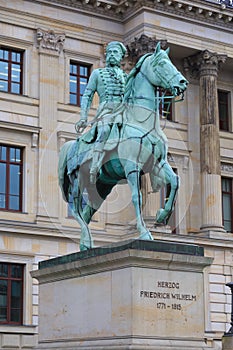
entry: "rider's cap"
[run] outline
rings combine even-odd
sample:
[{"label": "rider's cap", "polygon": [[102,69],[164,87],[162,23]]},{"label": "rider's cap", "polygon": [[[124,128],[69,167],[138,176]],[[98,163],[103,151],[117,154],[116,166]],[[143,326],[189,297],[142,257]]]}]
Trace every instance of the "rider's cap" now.
[{"label": "rider's cap", "polygon": [[109,43],[106,48],[106,53],[110,47],[113,46],[117,46],[121,49],[123,56],[124,57],[127,50],[125,46],[120,42],[116,41],[113,41]]}]

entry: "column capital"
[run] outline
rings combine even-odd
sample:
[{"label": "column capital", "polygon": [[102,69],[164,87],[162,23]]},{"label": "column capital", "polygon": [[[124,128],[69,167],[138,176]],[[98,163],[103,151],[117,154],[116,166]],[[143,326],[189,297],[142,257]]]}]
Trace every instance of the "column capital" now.
[{"label": "column capital", "polygon": [[137,61],[141,56],[147,53],[153,53],[158,42],[160,41],[162,49],[163,48],[164,49],[167,44],[167,40],[158,40],[154,37],[150,37],[145,34],[143,34],[139,37],[135,37],[133,41],[130,42],[127,46],[128,57],[133,63]]},{"label": "column capital", "polygon": [[189,72],[191,77],[196,78],[207,75],[210,76],[210,75],[215,76],[217,77],[218,71],[220,67],[221,63],[225,63],[226,59],[227,59],[227,55],[214,53],[206,49],[206,50],[202,51],[197,54],[188,57],[184,59],[184,69],[188,72]]},{"label": "column capital", "polygon": [[65,34],[63,33],[56,33],[52,30],[44,30],[38,27],[37,31],[36,36],[38,47],[40,51],[40,52],[52,54],[59,55],[63,48],[65,40]]}]

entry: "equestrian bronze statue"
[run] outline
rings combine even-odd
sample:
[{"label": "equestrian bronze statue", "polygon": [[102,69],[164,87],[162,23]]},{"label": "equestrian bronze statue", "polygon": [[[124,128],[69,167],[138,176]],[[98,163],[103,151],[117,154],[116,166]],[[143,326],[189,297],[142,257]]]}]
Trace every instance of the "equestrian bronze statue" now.
[{"label": "equestrian bronze statue", "polygon": [[[110,72],[113,67],[107,66],[110,74],[118,74],[119,83],[120,87],[116,91],[116,101],[102,98],[99,110],[90,129],[82,134],[77,140],[66,142],[60,151],[59,164],[59,182],[65,202],[69,202],[69,196],[73,196],[73,214],[81,227],[80,250],[85,250],[93,247],[93,242],[90,230],[88,226],[92,217],[101,205],[113,188],[118,183],[127,182],[132,192],[132,201],[135,209],[137,226],[139,233],[139,239],[148,240],[153,240],[151,233],[147,228],[143,219],[142,212],[141,175],[149,173],[152,188],[155,193],[168,184],[170,185],[170,191],[163,208],[159,209],[155,217],[156,223],[167,223],[173,209],[179,185],[179,178],[168,163],[167,158],[168,147],[166,137],[160,126],[160,111],[164,98],[158,92],[160,87],[164,92],[169,91],[171,98],[182,96],[187,87],[188,82],[172,63],[168,55],[168,49],[163,51],[158,43],[154,52],[141,57],[127,77],[120,71],[119,64],[115,72]],[[95,90],[104,91],[103,80],[100,73],[96,81],[101,86],[92,85],[90,95]],[[118,61],[124,57],[124,47],[115,42],[119,52],[114,52],[119,56]],[[86,126],[86,114],[77,125],[78,131],[82,125]],[[99,152],[97,162],[93,164],[94,155],[97,150]],[[106,119],[108,127],[105,133],[105,123]],[[114,89],[109,88],[109,93],[113,93]],[[106,78],[107,74],[104,79],[110,82],[111,78]],[[115,85],[118,79],[113,77]],[[122,88],[124,84],[124,93],[122,96]],[[121,95],[119,99],[119,90]]]}]

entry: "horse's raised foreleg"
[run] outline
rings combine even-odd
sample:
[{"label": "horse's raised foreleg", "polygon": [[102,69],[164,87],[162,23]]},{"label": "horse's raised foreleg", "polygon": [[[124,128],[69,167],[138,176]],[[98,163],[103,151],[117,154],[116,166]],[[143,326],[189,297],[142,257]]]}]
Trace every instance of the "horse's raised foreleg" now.
[{"label": "horse's raised foreleg", "polygon": [[75,178],[73,187],[73,191],[72,196],[73,194],[73,208],[72,212],[74,217],[78,222],[80,224],[81,230],[80,245],[80,249],[81,251],[93,248],[93,243],[91,234],[88,226],[83,216],[82,208],[83,192],[81,188],[79,188],[79,185],[78,178]]},{"label": "horse's raised foreleg", "polygon": [[137,225],[137,228],[140,234],[139,239],[146,240],[153,240],[153,238],[150,232],[146,227],[145,223],[142,216],[142,196],[140,188],[140,174],[139,170],[135,170],[130,172],[129,172],[127,176],[127,180],[131,190],[132,194],[132,201],[135,209]]},{"label": "horse's raised foreleg", "polygon": [[167,224],[168,221],[174,209],[174,206],[179,186],[179,176],[175,174],[175,173],[169,164],[165,161],[165,160],[161,162],[161,170],[163,173],[165,184],[170,184],[171,187],[169,195],[167,199],[166,200],[164,208],[162,208],[157,211],[156,218],[156,222],[159,223],[163,223]]}]

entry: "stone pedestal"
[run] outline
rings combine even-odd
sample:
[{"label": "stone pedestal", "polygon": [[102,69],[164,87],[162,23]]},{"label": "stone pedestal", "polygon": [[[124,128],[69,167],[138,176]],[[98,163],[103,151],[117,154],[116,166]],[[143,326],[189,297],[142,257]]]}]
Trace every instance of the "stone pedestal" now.
[{"label": "stone pedestal", "polygon": [[158,350],[205,349],[204,302],[203,269],[211,264],[212,260],[203,256],[203,249],[194,245],[177,244],[167,243],[163,241],[147,241],[134,240],[104,248],[98,248],[53,259],[40,263],[39,270],[33,272],[32,276],[39,280],[39,344],[37,349],[51,349],[70,350],[79,349],[144,350],[149,349]]}]

